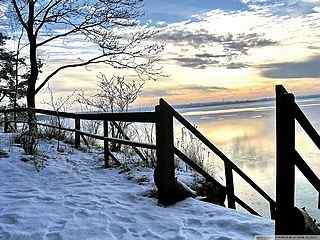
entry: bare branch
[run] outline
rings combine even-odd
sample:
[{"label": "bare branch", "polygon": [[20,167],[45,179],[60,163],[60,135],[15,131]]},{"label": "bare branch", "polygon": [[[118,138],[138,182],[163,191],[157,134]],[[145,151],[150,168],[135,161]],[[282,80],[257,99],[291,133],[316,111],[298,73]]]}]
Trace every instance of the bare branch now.
[{"label": "bare branch", "polygon": [[96,61],[101,58],[105,57],[105,55],[101,55],[97,57],[96,57],[84,62],[72,64],[62,66],[58,68],[46,77],[45,79],[39,86],[35,91],[35,94],[37,94],[45,85],[51,78],[59,72],[67,68],[73,68],[83,66],[85,66],[91,63]]},{"label": "bare branch", "polygon": [[23,27],[27,30],[28,27],[25,21],[24,21],[19,8],[16,2],[16,0],[12,0],[12,3],[16,14],[19,20],[19,21]]},{"label": "bare branch", "polygon": [[[35,35],[39,35],[38,34],[40,30],[46,22],[46,19],[51,9],[53,8],[61,2],[61,0],[60,1],[56,1],[55,3],[50,6],[50,4],[54,1],[52,0],[45,6],[43,10],[45,10],[45,12],[41,22],[40,23],[35,32]],[[38,15],[34,18],[36,19],[37,17],[41,12],[41,10]]]},{"label": "bare branch", "polygon": [[65,33],[56,35],[56,36],[49,38],[37,44],[37,47],[39,47],[49,42],[59,38],[68,36],[69,35],[78,31],[77,29],[73,29]]}]

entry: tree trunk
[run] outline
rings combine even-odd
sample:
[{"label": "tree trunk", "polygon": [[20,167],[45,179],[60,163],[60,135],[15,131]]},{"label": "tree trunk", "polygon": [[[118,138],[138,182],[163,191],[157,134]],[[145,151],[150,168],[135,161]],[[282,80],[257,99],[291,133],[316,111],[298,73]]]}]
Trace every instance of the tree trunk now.
[{"label": "tree trunk", "polygon": [[29,1],[29,11],[28,28],[27,30],[28,38],[30,45],[29,50],[30,56],[29,54],[30,62],[30,76],[28,80],[27,97],[27,107],[30,108],[35,108],[35,88],[36,82],[38,78],[39,73],[37,57],[37,36],[33,33],[34,23],[34,3],[33,1]]},{"label": "tree trunk", "polygon": [[[28,80],[27,93],[27,108],[35,108],[35,88],[39,73],[37,57],[37,37],[34,33],[34,14],[35,2],[30,0],[28,4],[29,8],[29,13],[27,25],[27,32],[29,43],[29,49],[30,71],[30,75]],[[35,149],[37,132],[36,117],[34,111],[29,110],[28,113],[29,137],[29,141],[27,149],[27,153],[34,154]]]},{"label": "tree trunk", "polygon": [[[28,80],[27,95],[27,106],[30,110],[30,108],[35,108],[35,87],[39,72],[38,68],[36,43],[36,39],[31,30],[31,33],[28,33],[28,36],[30,44],[30,66],[31,70],[30,72],[30,76]],[[28,116],[29,128],[30,132],[32,135],[36,134],[36,133],[35,114],[33,111],[28,111]]]}]

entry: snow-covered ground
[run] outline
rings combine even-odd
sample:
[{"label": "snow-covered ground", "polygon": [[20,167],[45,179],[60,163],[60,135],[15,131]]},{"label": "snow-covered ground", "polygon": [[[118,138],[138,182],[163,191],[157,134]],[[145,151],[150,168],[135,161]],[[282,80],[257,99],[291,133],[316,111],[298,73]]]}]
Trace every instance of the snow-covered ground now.
[{"label": "snow-covered ground", "polygon": [[119,173],[119,169],[102,169],[102,155],[95,151],[87,153],[76,150],[67,145],[63,145],[65,151],[61,153],[56,151],[56,143],[52,141],[42,141],[40,145],[42,157],[47,159],[47,165],[44,170],[37,172],[31,162],[22,162],[23,150],[17,146],[9,147],[9,135],[0,134],[0,143],[5,150],[10,150],[8,158],[0,158],[0,239],[29,240],[46,239],[50,240],[71,239],[77,240],[134,239],[173,239],[177,240],[190,239],[225,239],[249,240],[260,234],[266,235],[274,233],[274,224],[268,219],[257,217],[193,199],[188,199],[166,208],[157,205],[157,200],[150,197],[150,192],[154,187],[152,181],[143,181],[151,178],[147,171],[136,172],[132,178],[126,173]]}]

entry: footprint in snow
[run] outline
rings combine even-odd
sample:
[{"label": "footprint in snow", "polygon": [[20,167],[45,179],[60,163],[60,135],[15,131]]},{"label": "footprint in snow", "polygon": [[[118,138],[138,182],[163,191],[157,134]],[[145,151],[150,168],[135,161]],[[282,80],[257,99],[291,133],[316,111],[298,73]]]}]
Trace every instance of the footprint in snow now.
[{"label": "footprint in snow", "polygon": [[191,218],[190,219],[186,219],[184,222],[184,224],[189,226],[198,227],[202,226],[202,224],[200,220],[199,219],[195,219]]},{"label": "footprint in snow", "polygon": [[0,230],[0,240],[6,240],[10,239],[10,234],[7,232],[1,232]]},{"label": "footprint in snow", "polygon": [[146,232],[142,234],[142,236],[144,239],[153,240],[160,240],[164,239],[162,238],[156,234],[148,230]]},{"label": "footprint in snow", "polygon": [[53,232],[55,233],[49,233],[46,235],[46,239],[49,240],[63,240],[62,235],[61,237],[60,233],[59,233]]},{"label": "footprint in snow", "polygon": [[40,200],[53,203],[57,200],[53,198],[48,196],[38,196],[36,197],[39,201]]},{"label": "footprint in snow", "polygon": [[131,218],[123,216],[116,215],[114,218],[119,221],[121,222],[128,223],[134,223],[136,222],[134,218]]},{"label": "footprint in snow", "polygon": [[159,218],[152,215],[147,212],[138,212],[137,215],[147,220],[154,221],[158,219]]},{"label": "footprint in snow", "polygon": [[207,240],[233,240],[233,238],[225,237],[221,236],[223,237],[219,236],[212,236]]},{"label": "footprint in snow", "polygon": [[49,227],[49,229],[47,229],[51,232],[54,232],[63,230],[64,229],[67,222],[66,220],[60,220],[56,221],[54,225]]},{"label": "footprint in snow", "polygon": [[5,215],[0,215],[0,223],[7,224],[14,224],[18,223],[18,218],[20,217],[16,214],[3,214]]},{"label": "footprint in snow", "polygon": [[9,238],[7,239],[18,240],[43,240],[44,238],[43,239],[43,234],[41,233],[35,233],[29,234],[31,233],[27,233],[13,232],[15,233],[11,233]]},{"label": "footprint in snow", "polygon": [[125,234],[126,236],[127,230],[125,228],[117,224],[113,223],[109,228],[113,236],[117,239],[125,239],[124,236]]},{"label": "footprint in snow", "polygon": [[75,216],[79,218],[88,217],[89,216],[89,212],[87,210],[83,209],[80,210],[76,212],[75,211]]},{"label": "footprint in snow", "polygon": [[183,233],[185,233],[188,237],[190,239],[197,239],[202,238],[202,234],[198,231],[192,228],[184,228],[182,229]]}]

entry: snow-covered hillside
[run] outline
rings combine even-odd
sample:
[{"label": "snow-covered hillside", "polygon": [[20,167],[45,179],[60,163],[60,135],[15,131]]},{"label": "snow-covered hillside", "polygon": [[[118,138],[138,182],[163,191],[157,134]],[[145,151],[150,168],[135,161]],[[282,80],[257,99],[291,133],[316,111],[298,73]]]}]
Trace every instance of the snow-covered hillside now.
[{"label": "snow-covered hillside", "polygon": [[148,196],[153,186],[152,182],[137,181],[124,173],[119,173],[119,169],[102,169],[102,155],[95,151],[87,153],[76,150],[64,144],[65,151],[61,153],[56,151],[55,142],[42,141],[40,147],[42,151],[42,157],[47,158],[47,167],[38,174],[31,162],[26,163],[21,160],[24,152],[18,146],[8,147],[8,135],[0,134],[0,141],[5,150],[10,150],[8,158],[0,158],[0,239],[29,240],[46,239],[50,240],[71,239],[77,240],[134,239],[174,239],[178,240],[189,239],[220,239],[243,239],[248,240],[259,234],[267,235],[274,233],[274,225],[270,220],[235,211],[194,199],[188,199],[170,207],[165,208],[157,205],[157,200]]}]

